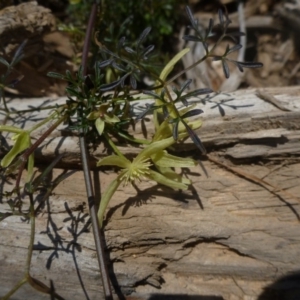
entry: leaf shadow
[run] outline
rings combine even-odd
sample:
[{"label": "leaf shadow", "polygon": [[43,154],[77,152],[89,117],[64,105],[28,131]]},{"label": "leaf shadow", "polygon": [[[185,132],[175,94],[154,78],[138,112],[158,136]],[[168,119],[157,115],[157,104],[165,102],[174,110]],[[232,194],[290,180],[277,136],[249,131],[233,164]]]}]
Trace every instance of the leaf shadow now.
[{"label": "leaf shadow", "polygon": [[[46,209],[47,216],[46,229],[39,233],[45,235],[50,239],[51,246],[42,243],[38,241],[34,244],[34,251],[51,251],[46,263],[46,269],[50,269],[53,261],[59,258],[59,253],[64,252],[71,255],[74,262],[75,268],[79,282],[83,291],[85,299],[90,299],[81,275],[76,253],[82,251],[81,245],[78,241],[79,237],[83,234],[90,231],[91,223],[90,217],[88,213],[84,212],[86,203],[83,203],[71,208],[67,202],[64,203],[64,209],[68,216],[63,221],[64,224],[68,223],[67,229],[72,238],[68,241],[62,236],[60,232],[65,226],[65,225],[58,226],[52,217],[51,206],[49,199],[49,196],[51,192],[41,189],[39,194],[36,198],[36,202],[38,202],[36,213],[40,213],[42,209]],[[66,170],[52,181],[52,176],[48,177],[49,182],[47,183],[51,188],[56,186],[55,182],[59,182],[76,171],[71,171],[67,172]]]},{"label": "leaf shadow", "polygon": [[212,104],[209,109],[213,109],[218,108],[219,112],[223,118],[226,114],[225,108],[229,108],[235,110],[239,109],[240,108],[251,107],[255,105],[253,104],[248,104],[240,105],[230,104],[229,102],[236,100],[234,99],[236,98],[232,98],[232,95],[224,93],[221,94],[223,94],[228,97],[230,97],[231,98],[225,99],[213,99],[216,97],[221,93],[214,93],[216,94],[211,94],[207,95],[203,98],[200,99],[196,101],[190,101],[190,103],[197,103],[201,102],[204,105],[208,104]]},{"label": "leaf shadow", "polygon": [[183,207],[187,207],[190,201],[196,200],[198,204],[201,209],[204,209],[200,198],[195,188],[191,186],[188,190],[192,192],[189,194],[181,190],[177,191],[167,187],[160,185],[159,184],[142,190],[137,187],[136,184],[133,184],[134,189],[136,190],[137,194],[128,198],[122,203],[118,204],[111,208],[107,211],[106,216],[104,223],[107,224],[114,214],[118,209],[122,208],[122,217],[126,214],[131,207],[140,207],[147,204],[157,197],[167,197],[177,202],[181,203]]},{"label": "leaf shadow", "polygon": [[[28,110],[34,110],[34,111],[26,113],[27,114],[21,113],[16,113],[19,111],[14,108],[10,107],[11,111],[15,113],[13,116],[8,118],[11,122],[12,120],[12,125],[21,128],[25,128],[27,122],[31,122],[36,123],[43,120],[45,118],[38,115],[42,108],[43,108],[50,103],[52,102],[49,99],[44,101],[39,105],[37,106],[28,105]],[[10,102],[14,99],[13,98],[8,101]],[[0,113],[1,114],[5,115],[6,117],[6,114],[2,113]]]}]

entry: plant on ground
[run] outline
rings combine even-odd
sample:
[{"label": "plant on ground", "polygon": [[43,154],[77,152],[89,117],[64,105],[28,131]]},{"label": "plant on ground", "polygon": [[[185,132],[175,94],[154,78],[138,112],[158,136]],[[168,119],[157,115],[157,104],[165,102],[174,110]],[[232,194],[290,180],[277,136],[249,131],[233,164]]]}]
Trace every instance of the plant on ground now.
[{"label": "plant on ground", "polygon": [[[219,10],[219,28],[222,32],[214,45],[210,45],[210,39],[215,33],[215,27],[211,19],[207,31],[203,33],[188,6],[186,10],[194,34],[182,37],[186,40],[202,43],[206,52],[203,57],[197,57],[192,65],[170,78],[171,70],[190,49],[184,49],[173,58],[160,72],[153,68],[155,62],[154,45],[147,45],[147,39],[152,29],[148,26],[135,41],[131,42],[122,36],[112,50],[99,42],[98,57],[88,73],[87,62],[91,34],[97,13],[97,2],[92,5],[83,53],[82,64],[76,75],[68,71],[64,75],[51,72],[48,75],[68,82],[67,92],[68,98],[65,104],[57,106],[46,120],[30,129],[22,129],[6,125],[1,125],[0,130],[14,134],[12,138],[14,145],[2,160],[0,165],[5,169],[6,175],[17,173],[14,200],[12,193],[6,194],[12,212],[0,214],[2,219],[17,213],[31,221],[31,238],[25,276],[3,299],[8,299],[25,281],[38,289],[60,299],[52,290],[30,276],[29,272],[34,238],[34,221],[37,211],[34,201],[34,195],[38,190],[48,172],[52,169],[59,159],[55,160],[39,178],[34,175],[34,152],[50,133],[63,123],[67,124],[69,128],[79,133],[82,161],[96,246],[106,299],[112,299],[109,278],[106,271],[103,253],[103,245],[100,238],[107,205],[120,185],[133,184],[145,179],[176,189],[188,189],[191,182],[174,171],[174,167],[184,168],[196,166],[197,162],[192,158],[183,158],[176,154],[171,154],[170,149],[190,138],[199,150],[199,155],[205,155],[206,151],[196,131],[203,125],[198,116],[204,112],[195,105],[195,98],[213,92],[207,88],[189,91],[191,80],[187,79],[181,86],[176,85],[176,80],[184,73],[207,59],[221,60],[226,77],[229,77],[228,63],[234,63],[242,72],[244,68],[261,67],[260,63],[241,62],[232,60],[229,54],[241,48],[238,44],[232,48],[228,47],[222,56],[215,55],[215,50],[222,40],[229,38],[235,40],[241,33],[226,34],[230,21],[224,12]],[[98,213],[95,209],[94,198],[90,177],[86,140],[96,143],[103,140],[115,154],[106,157],[98,162],[98,166],[113,166],[119,169],[118,174],[103,193]],[[152,137],[141,139],[136,137],[131,129],[132,124],[144,120],[147,115],[152,115],[155,132]],[[131,160],[118,147],[120,142],[136,145],[139,153]],[[32,132],[46,123],[51,125],[34,144],[31,140]],[[144,90],[138,90],[140,79],[146,75],[153,80],[154,85]],[[21,187],[21,176],[27,162],[28,175],[24,187]],[[142,110],[138,112],[134,109],[137,102],[147,101]],[[29,206],[24,208],[25,195],[29,198]],[[0,61],[9,67],[11,65],[2,59]],[[5,111],[10,114],[9,108],[4,104]],[[109,83],[106,75],[110,72]]]}]

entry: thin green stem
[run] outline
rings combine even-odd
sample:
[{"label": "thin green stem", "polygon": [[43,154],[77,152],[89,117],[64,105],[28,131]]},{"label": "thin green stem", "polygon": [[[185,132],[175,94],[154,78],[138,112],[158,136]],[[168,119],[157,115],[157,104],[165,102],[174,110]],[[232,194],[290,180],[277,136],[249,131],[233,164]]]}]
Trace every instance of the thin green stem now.
[{"label": "thin green stem", "polygon": [[2,296],[1,300],[6,300],[10,299],[11,296],[23,285],[28,281],[27,277],[23,277],[7,294],[3,297]]},{"label": "thin green stem", "polygon": [[137,139],[133,137],[130,137],[130,136],[120,132],[117,132],[117,133],[120,137],[129,141],[132,142],[139,144],[145,144],[147,145],[151,143],[152,142],[145,139]]},{"label": "thin green stem", "polygon": [[103,135],[114,152],[119,156],[123,158],[125,158],[125,157],[116,146],[113,142],[111,138],[104,132]]},{"label": "thin green stem", "polygon": [[30,204],[30,220],[31,226],[30,235],[30,239],[29,243],[27,256],[26,263],[25,276],[29,276],[31,262],[33,250],[35,234],[35,214],[33,197],[32,193],[29,194]]},{"label": "thin green stem", "polygon": [[67,115],[64,115],[60,118],[44,132],[38,140],[29,148],[28,148],[22,156],[22,158],[25,162],[28,158],[30,154],[31,155],[50,134],[53,131],[62,123],[67,119]]},{"label": "thin green stem", "polygon": [[169,85],[170,84],[182,75],[188,71],[192,69],[198,65],[199,64],[206,60],[208,57],[208,55],[206,55],[204,56],[188,67],[181,71],[175,75],[170,79],[166,82],[165,81],[165,86]]},{"label": "thin green stem", "polygon": [[29,130],[28,129],[29,133],[30,133],[42,126],[47,123],[57,115],[57,113],[56,112],[52,114],[48,117],[39,123],[35,125]]},{"label": "thin green stem", "polygon": [[215,49],[220,43],[224,38],[225,36],[224,32],[219,38],[212,48],[208,53],[191,65],[178,73],[175,75],[170,79],[166,82],[165,81],[164,86],[166,86],[173,82],[174,81],[182,75],[186,73],[188,71],[192,69],[210,57],[212,57],[214,56],[213,53]]},{"label": "thin green stem", "polygon": [[30,237],[27,255],[25,269],[25,273],[22,279],[1,299],[3,300],[7,300],[23,285],[28,282],[28,280],[30,277],[30,269],[32,256],[34,243],[35,233],[35,215],[33,198],[32,194],[29,194],[30,202],[30,224],[31,228],[30,233]]}]

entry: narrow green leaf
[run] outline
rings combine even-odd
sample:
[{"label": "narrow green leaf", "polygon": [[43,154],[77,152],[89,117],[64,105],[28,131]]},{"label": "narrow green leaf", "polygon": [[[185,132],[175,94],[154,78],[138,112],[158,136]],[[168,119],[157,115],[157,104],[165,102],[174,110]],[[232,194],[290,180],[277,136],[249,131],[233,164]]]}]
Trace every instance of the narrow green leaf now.
[{"label": "narrow green leaf", "polygon": [[120,122],[120,119],[115,115],[108,113],[109,114],[105,114],[104,117],[105,121],[109,123],[115,123]]},{"label": "narrow green leaf", "polygon": [[171,60],[165,67],[162,71],[159,78],[164,81],[165,81],[167,77],[173,69],[175,64],[187,53],[191,50],[188,48],[186,48],[184,49],[174,56]]},{"label": "narrow green leaf", "polygon": [[92,112],[88,114],[86,118],[89,120],[94,120],[98,118],[100,114],[99,111],[92,111]]},{"label": "narrow green leaf", "polygon": [[[193,120],[195,121],[190,121],[186,122],[190,128],[194,130],[198,129],[202,126],[203,122],[200,120]],[[186,133],[186,132],[184,124],[183,125],[181,121],[179,124],[179,128],[178,130],[180,134],[185,133]]]},{"label": "narrow green leaf", "polygon": [[193,28],[197,27],[197,23],[193,16],[191,9],[190,10],[189,6],[186,6],[186,12],[190,21],[191,24]]},{"label": "narrow green leaf", "polygon": [[147,27],[142,33],[138,39],[137,42],[137,47],[141,46],[140,45],[144,40],[150,32],[151,31],[151,27]]},{"label": "narrow green leaf", "polygon": [[116,155],[113,155],[105,157],[97,163],[97,166],[117,166],[123,168],[127,168],[131,163],[128,159]]},{"label": "narrow green leaf", "polygon": [[163,150],[168,147],[172,145],[175,141],[172,136],[169,138],[165,139],[154,142],[144,148],[137,156],[135,160],[137,161],[142,160],[146,159],[144,158],[149,158],[154,154],[159,151]]},{"label": "narrow green leaf", "polygon": [[170,126],[168,122],[168,120],[164,120],[160,125],[156,131],[154,136],[152,140],[154,141],[158,141],[163,139],[166,138],[170,137],[172,134],[172,132]]},{"label": "narrow green leaf", "polygon": [[198,148],[202,153],[202,154],[206,154],[206,150],[200,139],[193,130],[189,127],[187,123],[182,120],[181,121],[184,125],[189,135],[193,142]]},{"label": "narrow green leaf", "polygon": [[196,161],[190,158],[182,157],[175,156],[170,154],[165,151],[161,151],[151,156],[152,161],[153,159],[154,164],[160,167],[176,167],[185,168],[193,167],[197,165]]},{"label": "narrow green leaf", "polygon": [[65,89],[70,96],[74,96],[80,99],[84,96],[82,94],[71,87],[66,87],[66,89]]},{"label": "narrow green leaf", "polygon": [[125,51],[131,54],[137,54],[137,52],[131,48],[129,47],[124,47]]},{"label": "narrow green leaf", "polygon": [[236,64],[242,67],[247,68],[258,68],[263,67],[263,64],[259,62],[242,62],[236,61]]},{"label": "narrow green leaf", "polygon": [[202,109],[195,109],[191,110],[187,112],[181,116],[182,119],[195,116],[200,114],[204,112],[203,111]]},{"label": "narrow green leaf", "polygon": [[152,96],[153,98],[161,100],[161,97],[157,94],[152,91],[148,90],[150,91],[146,90],[144,90],[143,93],[144,94]]},{"label": "narrow green leaf", "polygon": [[47,75],[49,77],[57,79],[66,80],[66,79],[65,75],[60,74],[55,72],[48,72]]},{"label": "narrow green leaf", "polygon": [[10,64],[12,66],[16,65],[23,57],[23,53],[22,53],[24,48],[28,41],[26,38],[19,46],[16,51],[12,60]]},{"label": "narrow green leaf", "polygon": [[13,147],[4,157],[1,162],[1,166],[4,167],[8,167],[16,156],[23,151],[29,147],[30,143],[30,137],[28,133],[29,132],[23,132],[19,134]]},{"label": "narrow green leaf", "polygon": [[228,46],[226,50],[226,53],[225,52],[224,56],[227,55],[226,56],[231,53],[235,51],[237,51],[241,49],[242,47],[242,45],[238,44],[236,45],[235,45],[231,48]]},{"label": "narrow green leaf", "polygon": [[226,59],[222,59],[222,65],[224,74],[227,79],[230,77],[230,73],[228,65],[226,61]]},{"label": "narrow green leaf", "polygon": [[101,62],[97,62],[97,69],[100,68],[104,68],[111,64],[113,61],[113,59],[111,58],[109,59],[107,59]]},{"label": "narrow green leaf", "polygon": [[179,120],[175,120],[177,121],[173,124],[173,136],[174,140],[176,140],[177,142],[178,138],[178,130]]},{"label": "narrow green leaf", "polygon": [[7,67],[9,67],[9,64],[4,58],[0,57],[0,63],[1,63]]},{"label": "narrow green leaf", "polygon": [[196,107],[197,104],[195,103],[193,104],[192,104],[189,106],[185,108],[183,108],[179,110],[180,116],[184,115],[185,113],[191,110],[195,107]]},{"label": "narrow green leaf", "polygon": [[120,173],[117,178],[113,180],[103,194],[101,198],[100,205],[98,212],[98,218],[99,226],[102,227],[103,223],[103,219],[105,212],[107,206],[111,198],[121,183],[122,182],[120,179],[122,175],[124,174]]},{"label": "narrow green leaf", "polygon": [[201,95],[211,93],[213,92],[213,90],[209,88],[204,88],[202,89],[198,89],[188,93],[183,96],[185,98],[195,97]]},{"label": "narrow green leaf", "polygon": [[147,55],[152,51],[154,51],[152,50],[156,47],[153,45],[149,45],[148,48],[147,46],[145,50],[144,48],[143,54],[143,58],[146,59],[147,59]]},{"label": "narrow green leaf", "polygon": [[100,90],[101,91],[105,91],[103,92],[111,90],[118,86],[121,82],[121,80],[117,80],[108,84],[105,84],[101,85]]},{"label": "narrow green leaf", "polygon": [[192,79],[187,79],[182,85],[179,91],[180,91],[181,94],[185,89],[187,89],[192,82]]},{"label": "narrow green leaf", "polygon": [[31,154],[28,159],[27,168],[27,177],[26,182],[28,183],[32,180],[34,169],[34,154]]},{"label": "narrow green leaf", "polygon": [[99,134],[101,136],[105,127],[105,121],[103,119],[99,118],[97,118],[95,122],[95,126],[97,130],[97,131]]},{"label": "narrow green leaf", "polygon": [[5,125],[0,125],[0,131],[5,131],[13,133],[20,133],[24,131],[24,130],[13,126]]},{"label": "narrow green leaf", "polygon": [[184,34],[183,39],[187,41],[191,41],[198,42],[202,40],[201,38],[193,35],[185,35]]}]

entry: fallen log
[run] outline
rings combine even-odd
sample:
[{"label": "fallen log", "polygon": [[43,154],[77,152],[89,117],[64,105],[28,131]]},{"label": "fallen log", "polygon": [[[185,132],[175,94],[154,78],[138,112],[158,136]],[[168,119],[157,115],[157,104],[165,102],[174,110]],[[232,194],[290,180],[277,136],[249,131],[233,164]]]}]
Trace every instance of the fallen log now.
[{"label": "fallen log", "polygon": [[[192,155],[200,159],[209,176],[199,167],[184,171],[184,175],[192,180],[194,186],[188,191],[177,191],[144,181],[136,187],[128,186],[119,188],[108,206],[105,222],[105,235],[111,278],[118,295],[122,294],[130,299],[274,299],[296,299],[300,296],[299,284],[300,244],[299,231],[300,227],[299,188],[300,164],[299,160],[300,138],[300,114],[299,87],[264,89],[265,93],[275,96],[280,105],[258,97],[255,90],[250,89],[229,94],[210,95],[199,100],[198,106],[204,110],[202,128],[197,132],[208,150],[208,157],[201,157],[190,141],[175,148],[184,155]],[[76,136],[70,136],[70,132],[61,127],[36,152],[36,160],[43,168],[57,155],[64,153],[60,169],[54,169],[49,179],[49,185],[64,172],[68,174],[47,199],[36,219],[35,249],[31,266],[32,276],[50,286],[50,281],[59,295],[65,299],[101,299],[101,283],[86,201],[83,174],[79,171],[80,163],[79,149]],[[0,252],[1,267],[0,295],[4,295],[23,275],[29,238],[29,224],[16,215],[0,222],[1,237]],[[96,195],[100,199],[100,194],[116,176],[115,172],[93,168],[93,175]],[[46,99],[15,99],[9,102],[10,107],[27,110],[29,106],[41,107],[65,100],[59,99],[45,104]],[[26,118],[18,116],[7,121],[11,124],[21,124],[26,128],[43,118],[48,112],[30,112]],[[43,295],[25,284],[11,299],[49,299],[49,295]],[[95,162],[106,154],[104,145],[100,144],[96,149],[91,148],[90,153]],[[3,178],[2,192],[12,189],[13,179],[6,182]],[[136,149],[125,144],[122,149],[130,156],[135,154]],[[135,134],[142,137],[144,130],[139,124],[135,129]],[[0,208],[3,213],[8,207],[2,197]],[[150,137],[154,130],[146,123],[147,133]],[[9,136],[3,135],[9,147]],[[38,202],[45,190],[35,198]],[[290,273],[297,273],[285,279]]]}]

